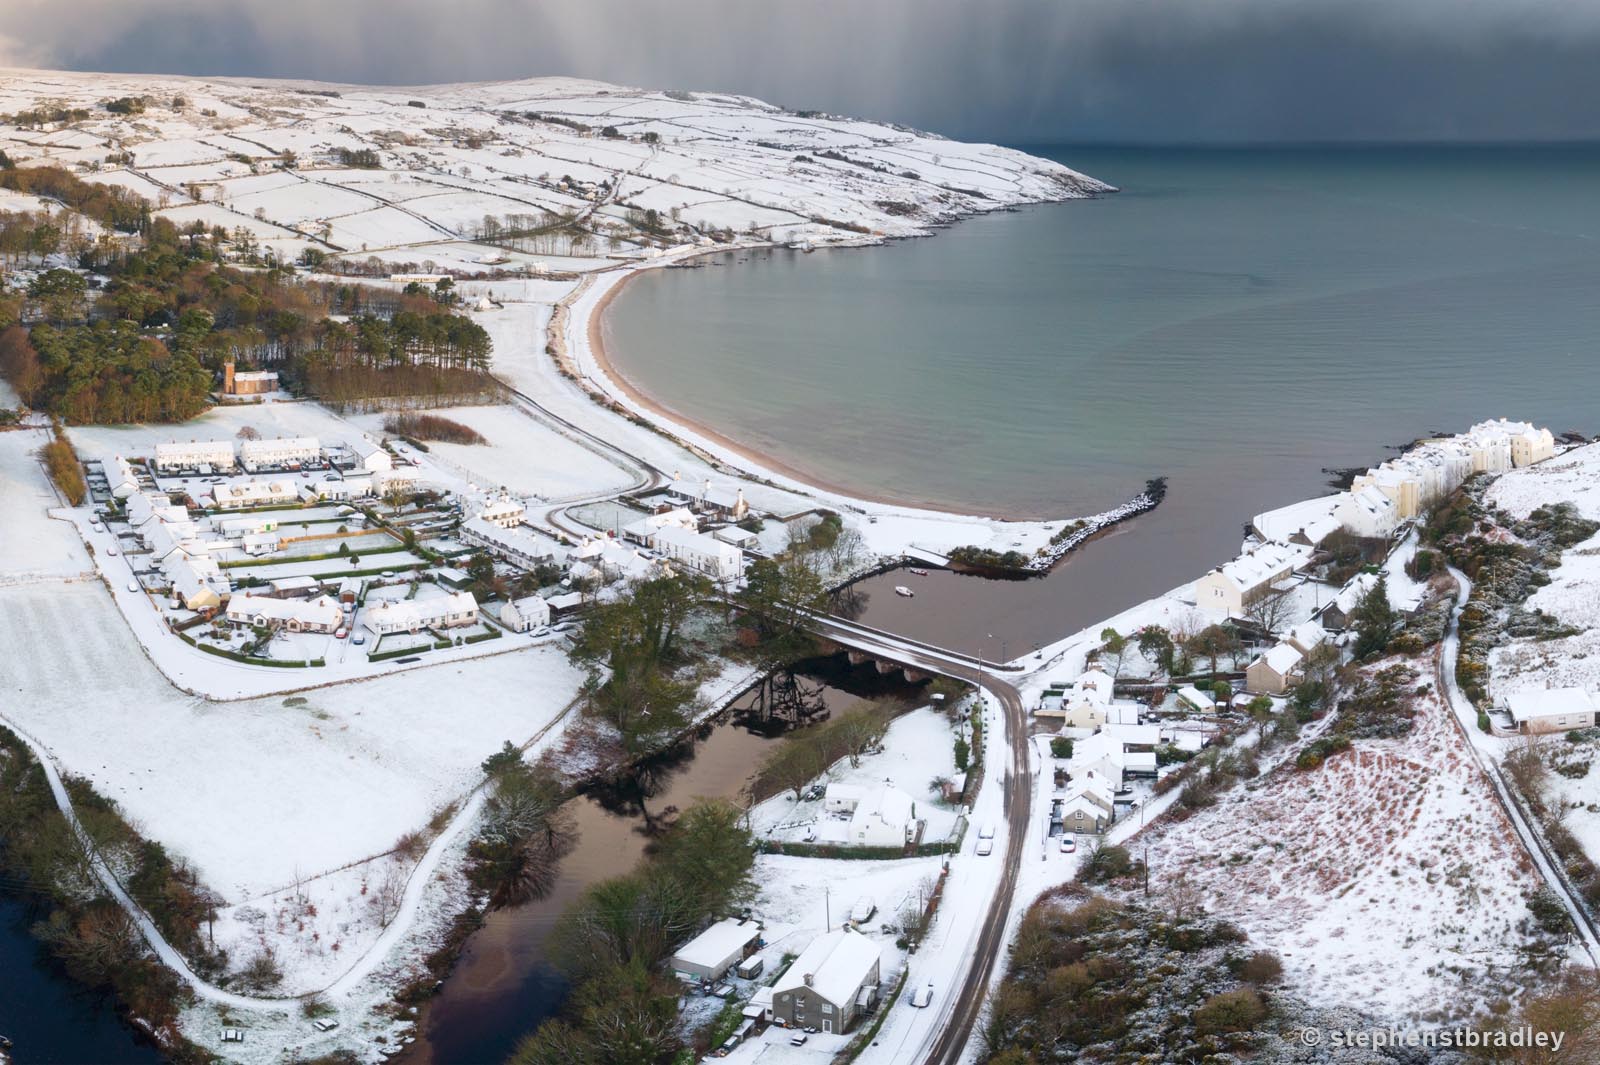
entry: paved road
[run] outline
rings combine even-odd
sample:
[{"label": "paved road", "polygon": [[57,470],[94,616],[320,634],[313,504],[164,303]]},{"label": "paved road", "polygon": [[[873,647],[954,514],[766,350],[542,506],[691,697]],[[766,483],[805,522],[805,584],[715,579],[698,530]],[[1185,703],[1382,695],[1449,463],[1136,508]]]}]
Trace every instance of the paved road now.
[{"label": "paved road", "polygon": [[1000,785],[1008,828],[1004,867],[999,885],[983,918],[976,944],[943,1024],[936,1031],[923,1059],[929,1065],[957,1065],[962,1059],[983,1010],[987,990],[1006,941],[1007,925],[1015,893],[1030,820],[1032,800],[1026,713],[1020,693],[1005,677],[971,657],[838,619],[818,617],[815,626],[820,635],[869,653],[877,652],[906,665],[978,684],[999,703],[1005,718],[1006,745],[1011,757],[1010,766],[987,765],[985,773],[1006,773]]}]

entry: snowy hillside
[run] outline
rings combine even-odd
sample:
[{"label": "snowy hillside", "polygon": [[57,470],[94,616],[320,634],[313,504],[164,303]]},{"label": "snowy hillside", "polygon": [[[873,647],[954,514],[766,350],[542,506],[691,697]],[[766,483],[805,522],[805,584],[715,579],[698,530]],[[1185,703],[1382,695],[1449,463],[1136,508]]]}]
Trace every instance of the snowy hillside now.
[{"label": "snowy hillside", "polygon": [[[481,269],[488,263],[582,270],[612,256],[647,255],[646,248],[754,237],[778,241],[851,242],[917,234],[964,215],[1022,203],[1082,197],[1107,187],[1054,162],[996,146],[964,144],[889,125],[784,110],[749,98],[707,93],[645,91],[568,78],[409,88],[369,88],[304,83],[30,71],[0,72],[0,147],[19,165],[54,163],[146,196],[177,222],[246,229],[289,259],[308,246],[358,257],[389,251],[382,259]],[[474,239],[495,245],[484,250],[460,246]]]}]

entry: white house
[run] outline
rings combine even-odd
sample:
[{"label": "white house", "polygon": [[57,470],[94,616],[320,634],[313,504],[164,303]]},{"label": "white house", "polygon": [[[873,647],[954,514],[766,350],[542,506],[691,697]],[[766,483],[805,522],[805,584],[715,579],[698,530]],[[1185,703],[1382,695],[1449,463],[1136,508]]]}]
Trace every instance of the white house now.
[{"label": "white house", "polygon": [[215,524],[223,536],[230,539],[237,539],[248,534],[273,531],[277,529],[281,519],[280,514],[266,514],[248,515],[232,518],[223,519]]},{"label": "white house", "polygon": [[1300,502],[1255,515],[1251,523],[1251,530],[1263,540],[1318,546],[1342,525],[1336,512],[1346,494],[1341,492]]},{"label": "white house", "polygon": [[350,449],[356,460],[358,467],[370,473],[384,472],[393,470],[393,459],[389,452],[380,446],[371,443],[363,438],[359,438],[350,442]]},{"label": "white house", "polygon": [[507,602],[500,609],[499,618],[506,627],[515,632],[523,633],[549,625],[551,620],[551,609],[549,603],[542,597],[535,595]]},{"label": "white house", "polygon": [[364,614],[365,625],[375,633],[381,635],[403,632],[416,633],[426,629],[440,629],[464,626],[476,623],[478,619],[478,606],[471,593],[463,591],[436,597],[388,602],[369,607]]},{"label": "white house", "polygon": [[586,540],[571,551],[568,556],[570,563],[566,576],[573,581],[597,580],[604,583],[620,580],[648,579],[659,571],[658,564],[640,554],[639,550],[609,538],[598,537]]},{"label": "white house", "polygon": [[1376,487],[1369,485],[1358,490],[1342,493],[1338,496],[1334,514],[1344,528],[1354,535],[1366,538],[1383,538],[1393,533],[1402,518],[1394,501]]},{"label": "white house", "polygon": [[273,468],[318,461],[323,457],[319,441],[312,437],[285,437],[243,441],[239,448],[240,463],[246,471],[251,472],[264,468]]},{"label": "white house", "polygon": [[527,510],[524,504],[508,495],[498,495],[485,500],[473,511],[473,519],[478,520],[503,529],[510,529],[520,524],[525,516]]},{"label": "white house", "polygon": [[524,569],[531,570],[555,560],[559,549],[554,541],[520,525],[504,526],[495,524],[480,515],[463,521],[459,529],[459,536],[464,543],[483,548]]},{"label": "white house", "polygon": [[1248,605],[1269,592],[1274,583],[1287,577],[1306,564],[1313,552],[1307,545],[1268,542],[1261,544],[1221,567],[1212,570],[1194,583],[1195,604],[1204,609],[1222,612],[1225,616],[1237,616]]},{"label": "white house", "polygon": [[212,486],[212,497],[217,509],[238,509],[261,506],[294,504],[300,502],[298,488],[295,482],[287,479],[254,479]]},{"label": "white house", "polygon": [[373,495],[373,481],[370,475],[354,475],[341,478],[322,479],[311,482],[302,488],[302,496],[309,501],[323,500],[346,501]]},{"label": "white house", "polygon": [[699,519],[687,508],[679,507],[648,515],[623,527],[623,536],[641,543],[648,544],[655,532],[664,527],[673,526],[692,531],[699,531]]},{"label": "white house", "polygon": [[1154,776],[1157,770],[1156,756],[1153,751],[1129,751],[1120,738],[1103,731],[1074,742],[1073,755],[1068,767],[1071,778],[1076,780],[1091,772],[1111,782],[1114,787],[1121,787],[1126,774]]},{"label": "white house", "polygon": [[761,939],[762,928],[756,921],[728,918],[716,922],[678,949],[672,957],[670,966],[680,979],[691,981],[717,981],[752,952]]},{"label": "white house", "polygon": [[1597,703],[1585,689],[1577,687],[1526,690],[1509,694],[1505,699],[1505,705],[1515,727],[1524,732],[1536,734],[1567,731],[1593,727],[1596,723]]},{"label": "white house", "polygon": [[139,491],[139,485],[134,468],[124,457],[117,455],[108,462],[102,463],[111,495],[119,499],[126,499]]},{"label": "white house", "polygon": [[160,471],[195,469],[203,466],[218,470],[232,470],[236,464],[232,442],[225,440],[174,442],[157,444],[155,448],[155,467]]},{"label": "white house", "polygon": [[739,579],[743,573],[743,554],[739,549],[712,536],[674,526],[663,526],[652,534],[649,541],[651,547],[664,557],[720,582],[731,582]]},{"label": "white house", "polygon": [[262,628],[281,628],[289,632],[332,633],[343,624],[343,613],[337,601],[327,595],[312,600],[291,598],[287,599],[241,594],[235,594],[228,601],[225,616],[228,622],[235,625]]},{"label": "white house", "polygon": [[829,784],[824,795],[824,810],[834,817],[849,820],[848,843],[859,846],[902,846],[914,840],[916,835],[915,802],[908,794],[890,785],[865,786],[839,783]]},{"label": "white house", "polygon": [[264,555],[277,550],[280,543],[280,538],[276,532],[245,533],[240,539],[240,547],[247,555],[256,556]]}]

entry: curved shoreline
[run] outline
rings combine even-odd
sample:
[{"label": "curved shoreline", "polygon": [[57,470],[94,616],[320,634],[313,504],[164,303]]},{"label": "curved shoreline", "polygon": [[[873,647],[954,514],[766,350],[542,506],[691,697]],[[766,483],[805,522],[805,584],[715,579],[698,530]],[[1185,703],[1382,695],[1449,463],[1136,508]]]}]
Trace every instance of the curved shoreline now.
[{"label": "curved shoreline", "polygon": [[[649,269],[665,269],[670,263],[619,270],[587,312],[582,328],[589,356],[601,379],[595,380],[579,358],[572,359],[581,374],[614,400],[619,396],[656,427],[690,448],[712,451],[711,457],[737,466],[753,477],[776,475],[792,483],[788,486],[803,493],[832,495],[847,506],[858,503],[907,508],[966,518],[1023,523],[1038,523],[1063,520],[1064,515],[1048,515],[1003,509],[983,514],[950,503],[853,488],[758,449],[673,408],[647,392],[619,369],[610,357],[605,338],[605,312],[627,283]],[[735,248],[700,252],[671,261],[677,263],[739,250]],[[773,250],[770,245],[761,245],[748,250]],[[712,445],[709,450],[700,441]]]}]

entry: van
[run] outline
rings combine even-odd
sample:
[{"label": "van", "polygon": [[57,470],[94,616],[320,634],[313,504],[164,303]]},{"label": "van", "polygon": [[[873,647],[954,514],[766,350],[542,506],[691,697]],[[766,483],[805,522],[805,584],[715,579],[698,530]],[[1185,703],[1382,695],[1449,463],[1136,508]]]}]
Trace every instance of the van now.
[{"label": "van", "polygon": [[755,957],[747,959],[739,964],[736,969],[736,973],[739,978],[748,980],[758,978],[764,970],[763,958]]},{"label": "van", "polygon": [[916,1008],[926,1008],[931,1002],[933,991],[933,986],[931,982],[912,991],[909,1001],[910,1005]]}]

